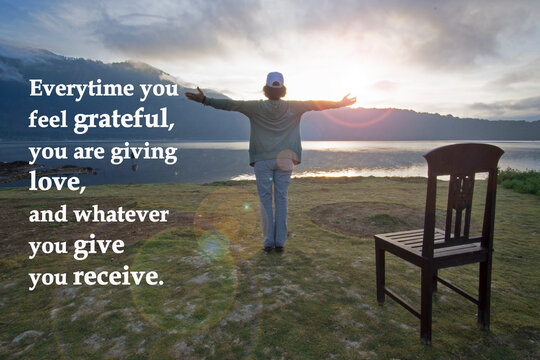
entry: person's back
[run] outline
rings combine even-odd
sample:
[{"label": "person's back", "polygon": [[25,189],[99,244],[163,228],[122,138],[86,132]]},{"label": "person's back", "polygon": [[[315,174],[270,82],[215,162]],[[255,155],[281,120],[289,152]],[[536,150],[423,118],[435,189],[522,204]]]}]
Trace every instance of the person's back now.
[{"label": "person's back", "polygon": [[[281,99],[286,93],[282,74],[275,72],[270,72],[267,77],[266,85],[263,90],[268,100],[243,101],[224,99],[207,98],[201,90],[197,87],[198,93],[185,93],[188,99],[199,102],[217,109],[240,112],[248,117],[250,121],[250,165],[254,167],[261,206],[261,219],[263,231],[263,249],[268,252],[274,248],[278,251],[282,251],[286,241],[287,231],[287,212],[288,188],[292,171],[295,165],[301,163],[301,143],[299,125],[303,113],[314,110],[322,110],[352,105],[357,100],[346,95],[340,102],[324,101],[286,101]],[[276,209],[275,214],[275,224],[273,220],[272,192],[272,185],[274,185]]]},{"label": "person's back", "polygon": [[227,99],[219,99],[205,98],[203,103],[218,109],[240,112],[248,117],[250,121],[250,165],[254,165],[257,161],[287,157],[297,164],[301,162],[301,143],[299,126],[302,114],[326,105],[326,108],[337,107],[334,103],[326,102],[271,100],[239,101]]}]

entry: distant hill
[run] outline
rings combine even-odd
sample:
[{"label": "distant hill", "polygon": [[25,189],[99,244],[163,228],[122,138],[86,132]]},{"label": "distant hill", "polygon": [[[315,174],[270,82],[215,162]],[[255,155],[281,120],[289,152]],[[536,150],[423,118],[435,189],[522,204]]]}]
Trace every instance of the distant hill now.
[{"label": "distant hill", "polygon": [[[143,63],[129,62],[107,64],[99,61],[63,57],[45,50],[21,48],[0,43],[0,139],[10,140],[117,139],[241,140],[249,139],[249,121],[241,114],[215,110],[187,100],[183,97],[156,97],[151,95],[145,103],[138,102],[139,96],[127,97],[86,97],[79,103],[68,97],[29,97],[30,87],[28,79],[43,79],[43,83],[83,83],[100,78],[103,83],[135,84],[146,83],[177,83],[183,93],[187,86],[167,73]],[[339,109],[305,114],[301,126],[302,135],[304,140],[444,140],[448,139],[501,140],[540,140],[540,121],[493,121],[474,119],[467,119],[396,109]],[[82,113],[105,113],[117,109],[122,113],[132,113],[143,105],[146,113],[158,112],[159,108],[167,106],[169,121],[175,122],[174,131],[138,129],[93,129],[83,136],[74,134],[71,128],[28,129],[28,116],[32,110],[39,109],[40,114],[53,115],[66,108],[69,114]],[[223,95],[208,89],[207,95],[219,97]]]},{"label": "distant hill", "polygon": [[307,114],[303,130],[303,138],[314,140],[540,140],[540,121],[495,121],[457,118],[450,115],[444,116],[438,114],[418,113],[410,110],[390,109],[348,109],[344,108],[325,112],[314,112]]},{"label": "distant hill", "polygon": [[[0,139],[172,139],[244,139],[249,137],[249,125],[241,114],[229,112],[221,112],[187,100],[183,95],[178,97],[156,97],[152,95],[144,102],[138,101],[142,93],[135,91],[134,97],[86,97],[80,102],[75,102],[74,97],[30,97],[30,86],[29,79],[43,79],[43,83],[86,83],[92,80],[101,79],[103,83],[134,84],[137,91],[139,83],[178,83],[174,78],[162,71],[143,63],[128,62],[107,64],[97,61],[59,56],[44,50],[20,49],[0,44]],[[168,107],[168,121],[176,123],[171,133],[161,129],[149,131],[145,129],[93,129],[84,135],[75,135],[71,128],[41,129],[28,127],[28,116],[35,109],[39,109],[39,113],[53,115],[65,108],[71,116],[77,113],[109,113],[116,109],[121,113],[133,113],[142,105],[145,109],[145,113],[157,113],[161,107]],[[208,94],[212,96],[224,96],[209,90]],[[182,93],[186,90],[184,85],[179,84]]]}]

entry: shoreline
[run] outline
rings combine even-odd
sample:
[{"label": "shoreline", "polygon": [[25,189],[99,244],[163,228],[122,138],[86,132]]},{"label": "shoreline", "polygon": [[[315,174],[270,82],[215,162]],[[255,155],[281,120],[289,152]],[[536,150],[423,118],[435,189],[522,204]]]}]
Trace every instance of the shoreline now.
[{"label": "shoreline", "polygon": [[30,165],[27,161],[17,160],[19,161],[5,162],[0,162],[0,186],[3,184],[30,179],[30,171],[35,170],[37,175],[41,176],[54,175],[60,175],[89,174],[96,175],[96,169],[89,167],[84,167],[73,165],[65,165],[50,167],[48,167],[42,164],[34,164]]},{"label": "shoreline", "polygon": [[[226,179],[203,183],[183,182],[142,183],[124,184],[105,184],[85,185],[86,189],[85,194],[89,190],[96,190],[103,187],[125,188],[128,190],[132,188],[149,187],[163,186],[164,187],[217,187],[221,186],[232,187],[238,187],[254,185],[257,181],[249,179]],[[387,176],[383,177],[369,176],[345,176],[341,177],[305,177],[293,178],[290,185],[299,184],[336,184],[357,183],[368,180],[387,180],[404,183],[425,183],[428,177],[409,177]],[[10,186],[0,183],[0,191],[13,191],[19,189],[28,190],[26,186]],[[59,191],[64,195],[68,188]],[[51,190],[47,191],[37,191],[35,192],[51,193]],[[79,196],[79,192],[74,192],[74,196]],[[440,181],[446,181],[441,179]]]},{"label": "shoreline", "polygon": [[[428,177],[414,176],[332,176],[303,176],[301,177],[292,177],[291,184],[299,182],[311,183],[318,182],[324,183],[333,182],[339,183],[346,182],[358,182],[367,179],[383,179],[404,181],[411,180],[415,182],[422,181],[426,181]],[[89,185],[85,185],[87,189],[103,186],[119,186],[123,187],[152,186],[160,185],[165,186],[188,186],[192,185],[197,186],[218,186],[222,185],[231,186],[240,186],[246,184],[254,184],[256,179],[225,179],[223,180],[217,180],[210,182],[197,183],[193,182],[163,182],[141,183],[133,183],[129,184],[119,183],[95,184]],[[2,183],[0,178],[0,189],[18,189],[27,187],[26,185],[14,186],[9,186],[9,183]]]}]

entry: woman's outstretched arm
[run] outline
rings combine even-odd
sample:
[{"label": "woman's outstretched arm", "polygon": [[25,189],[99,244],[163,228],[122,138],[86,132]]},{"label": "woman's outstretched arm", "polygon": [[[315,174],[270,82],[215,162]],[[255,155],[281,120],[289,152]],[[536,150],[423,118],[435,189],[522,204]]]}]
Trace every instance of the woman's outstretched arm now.
[{"label": "woman's outstretched arm", "polygon": [[228,99],[220,99],[210,98],[206,97],[204,93],[197,86],[197,93],[191,92],[186,92],[185,95],[188,99],[194,101],[213,107],[217,109],[229,111],[234,111],[245,112],[245,107],[246,101],[240,101]]},{"label": "woman's outstretched arm", "polygon": [[350,93],[343,97],[341,101],[301,101],[297,102],[301,108],[301,112],[314,111],[322,110],[331,109],[349,106],[356,103],[356,97],[349,97]]},{"label": "woman's outstretched arm", "polygon": [[340,102],[339,102],[341,106],[339,107],[344,107],[352,105],[356,103],[356,97],[352,97],[352,98],[349,97],[350,93],[348,93],[348,94],[344,96]]},{"label": "woman's outstretched arm", "polygon": [[187,92],[186,91],[185,95],[189,100],[195,101],[201,103],[203,103],[206,97],[197,85],[197,93]]}]

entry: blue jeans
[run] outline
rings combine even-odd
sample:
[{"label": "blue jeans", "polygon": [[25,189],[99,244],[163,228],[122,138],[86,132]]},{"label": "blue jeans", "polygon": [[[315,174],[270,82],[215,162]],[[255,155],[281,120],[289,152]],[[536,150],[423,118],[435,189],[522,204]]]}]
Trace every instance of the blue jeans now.
[{"label": "blue jeans", "polygon": [[[294,166],[292,160],[288,159],[259,160],[254,164],[254,168],[258,193],[260,201],[260,206],[261,220],[263,235],[263,246],[284,246],[287,238],[288,186],[289,188],[291,174]],[[274,189],[275,212],[275,218],[273,208],[273,191]]]}]

